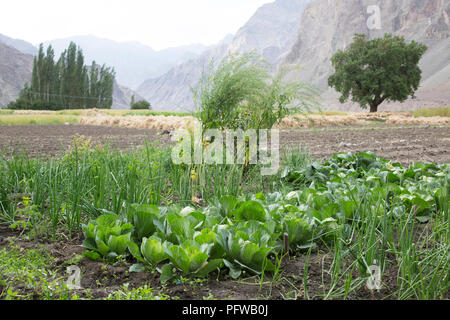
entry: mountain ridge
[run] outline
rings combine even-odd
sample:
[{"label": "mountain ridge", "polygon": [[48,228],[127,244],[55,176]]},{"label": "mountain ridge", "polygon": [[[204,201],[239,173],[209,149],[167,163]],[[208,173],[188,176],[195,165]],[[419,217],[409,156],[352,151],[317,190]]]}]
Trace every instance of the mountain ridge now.
[{"label": "mountain ridge", "polygon": [[[195,108],[190,90],[200,79],[201,71],[211,60],[220,61],[227,52],[241,52],[255,49],[277,68],[291,64],[299,65],[302,72],[296,73],[295,79],[291,74],[291,80],[304,81],[325,90],[324,99],[326,108],[361,110],[359,107],[340,104],[337,100],[338,94],[333,90],[328,88],[328,77],[333,71],[330,59],[335,52],[348,46],[352,41],[355,33],[365,33],[371,38],[381,37],[386,33],[404,36],[407,41],[415,40],[430,46],[420,65],[423,70],[423,79],[417,96],[426,99],[415,104],[414,101],[403,106],[410,108],[415,108],[425,105],[429,106],[442,105],[446,93],[444,89],[449,87],[444,73],[450,60],[450,47],[445,43],[450,35],[450,1],[442,0],[430,0],[425,2],[421,0],[326,0],[298,1],[278,0],[261,6],[250,19],[236,34],[228,46],[218,46],[210,50],[198,58],[173,68],[161,77],[149,79],[138,86],[137,91],[148,100],[158,109],[166,110],[179,109],[191,110]],[[380,9],[381,29],[369,28],[368,21],[372,14],[368,9],[375,5]],[[433,90],[436,90],[436,98],[427,105],[424,101],[431,98]],[[394,109],[401,110],[403,105],[395,105]],[[254,31],[257,24],[261,25],[261,30]],[[276,33],[278,37],[270,37],[271,32]],[[261,45],[260,38],[267,42]],[[289,4],[298,5],[291,7],[287,10]],[[275,24],[278,29],[274,30]]]},{"label": "mountain ridge", "polygon": [[192,44],[164,49],[158,51],[146,45],[136,41],[130,42],[120,42],[91,35],[79,35],[71,37],[51,40],[43,42],[45,47],[51,44],[55,51],[55,55],[58,56],[65,50],[72,41],[82,48],[87,61],[95,61],[100,64],[104,64],[115,67],[118,82],[133,89],[140,85],[144,80],[162,75],[172,67],[197,56],[208,47],[201,44]]},{"label": "mountain ridge", "polygon": [[200,79],[203,68],[213,59],[218,62],[229,53],[242,52],[254,50],[262,54],[265,59],[272,62],[277,61],[283,52],[288,49],[295,39],[295,32],[300,21],[302,11],[311,0],[278,0],[274,2],[265,4],[258,9],[244,26],[242,26],[232,38],[228,37],[222,42],[205,52],[197,58],[172,68],[163,76],[146,80],[137,88],[137,92],[148,100],[156,109],[165,110],[176,110],[189,111],[194,108],[193,95],[190,87],[195,87]]},{"label": "mountain ridge", "polygon": [[[350,102],[341,105],[337,100],[338,94],[332,89],[328,88],[327,78],[333,71],[330,58],[337,50],[346,48],[352,41],[355,33],[365,34],[370,38],[381,37],[386,33],[403,36],[407,42],[414,40],[426,44],[428,49],[419,64],[422,70],[422,78],[421,85],[416,95],[418,100],[409,99],[405,104],[395,103],[385,103],[380,106],[381,110],[397,111],[408,108],[448,106],[444,97],[446,93],[441,87],[448,87],[448,82],[443,75],[436,75],[450,64],[450,2],[442,0],[430,0],[426,2],[415,0],[385,0],[381,1],[365,0],[347,0],[343,1],[329,0],[315,0],[304,11],[295,43],[285,57],[281,64],[296,64],[302,67],[303,72],[296,74],[295,80],[307,82],[327,91],[323,96],[325,109],[356,111],[361,110],[358,105]],[[370,16],[367,12],[367,8],[372,5],[378,5],[380,9],[380,15],[381,29],[370,29],[367,22]],[[436,81],[427,81],[433,76]]]},{"label": "mountain ridge", "polygon": [[23,53],[34,55],[37,55],[38,51],[38,50],[35,46],[28,42],[20,39],[15,39],[2,34],[0,34],[0,42],[5,44],[18,50]]}]

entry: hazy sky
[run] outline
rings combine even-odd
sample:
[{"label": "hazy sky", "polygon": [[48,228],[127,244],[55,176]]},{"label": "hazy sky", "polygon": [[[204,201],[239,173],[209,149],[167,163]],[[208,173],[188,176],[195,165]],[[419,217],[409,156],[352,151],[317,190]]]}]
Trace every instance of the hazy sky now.
[{"label": "hazy sky", "polygon": [[48,40],[78,35],[93,35],[118,41],[138,41],[159,50],[164,48],[194,43],[202,43],[208,45],[216,43],[230,33],[234,33],[251,17],[258,7],[274,0],[69,0],[0,0],[0,33],[10,37],[22,39],[35,44]]}]

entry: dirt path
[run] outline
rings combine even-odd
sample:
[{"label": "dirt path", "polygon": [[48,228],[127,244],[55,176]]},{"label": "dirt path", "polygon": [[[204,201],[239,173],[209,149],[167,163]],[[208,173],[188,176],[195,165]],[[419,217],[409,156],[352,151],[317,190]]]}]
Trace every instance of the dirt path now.
[{"label": "dirt path", "polygon": [[[338,152],[348,152],[371,151],[395,162],[399,162],[405,165],[415,161],[445,163],[450,163],[450,126],[415,126],[403,127],[388,125],[377,125],[370,127],[342,127],[318,129],[297,129],[281,130],[280,143],[283,149],[290,147],[300,147],[305,148],[314,156],[321,160],[326,159]],[[55,156],[67,149],[76,135],[82,135],[91,139],[94,144],[109,142],[110,146],[127,149],[143,145],[148,141],[154,144],[163,146],[171,143],[168,135],[159,130],[96,126],[68,125],[58,125],[38,126],[0,126],[0,150],[10,154],[14,151],[19,152],[27,149],[29,156]]]}]

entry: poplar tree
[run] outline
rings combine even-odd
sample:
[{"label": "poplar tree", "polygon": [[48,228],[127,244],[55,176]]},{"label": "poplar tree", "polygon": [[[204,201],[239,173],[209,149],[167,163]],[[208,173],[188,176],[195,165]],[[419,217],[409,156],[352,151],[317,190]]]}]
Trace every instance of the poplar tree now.
[{"label": "poplar tree", "polygon": [[115,70],[105,65],[101,66],[93,62],[91,67],[85,66],[85,59],[82,50],[75,43],[71,42],[69,46],[61,55],[56,64],[54,51],[51,45],[47,48],[45,54],[43,44],[40,45],[38,55],[34,57],[31,84],[26,84],[22,90],[18,99],[8,105],[9,108],[18,109],[48,109],[52,110],[86,108],[111,108],[113,100],[112,98],[115,79]]}]

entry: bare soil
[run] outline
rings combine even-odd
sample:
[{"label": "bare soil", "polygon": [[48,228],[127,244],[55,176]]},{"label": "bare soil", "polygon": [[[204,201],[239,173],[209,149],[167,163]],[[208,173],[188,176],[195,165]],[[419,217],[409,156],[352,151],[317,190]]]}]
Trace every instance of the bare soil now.
[{"label": "bare soil", "polygon": [[[425,162],[450,163],[450,126],[404,126],[380,124],[368,126],[329,127],[317,129],[281,129],[280,144],[283,149],[300,147],[308,150],[311,155],[321,160],[326,159],[338,152],[350,152],[371,151],[394,162],[399,162],[405,165],[416,161]],[[50,157],[59,155],[69,148],[75,135],[90,138],[93,144],[103,144],[107,143],[112,147],[116,147],[123,150],[135,148],[149,143],[159,146],[166,146],[172,143],[167,131],[152,129],[143,129],[97,126],[69,125],[54,125],[40,126],[33,125],[29,126],[0,126],[0,150],[9,155],[26,151],[29,156]]]}]

